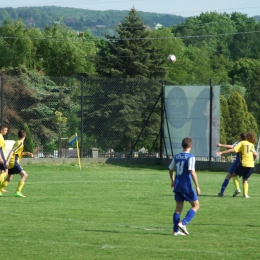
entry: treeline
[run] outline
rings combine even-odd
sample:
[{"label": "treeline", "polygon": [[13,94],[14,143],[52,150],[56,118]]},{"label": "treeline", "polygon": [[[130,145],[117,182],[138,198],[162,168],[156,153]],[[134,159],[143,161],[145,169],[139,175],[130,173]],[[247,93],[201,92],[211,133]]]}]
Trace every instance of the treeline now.
[{"label": "treeline", "polygon": [[[15,68],[26,68],[26,75],[31,75],[28,71],[41,75],[63,77],[82,76],[86,77],[95,76],[100,78],[149,79],[163,80],[176,85],[209,85],[209,79],[213,77],[215,85],[221,85],[221,142],[233,142],[241,131],[253,130],[257,135],[260,123],[260,38],[258,37],[260,29],[260,23],[253,18],[241,13],[223,14],[214,12],[210,13],[204,13],[195,17],[191,17],[176,25],[155,30],[150,30],[140,15],[135,9],[131,9],[115,28],[116,35],[107,35],[103,38],[93,36],[87,32],[77,33],[66,25],[57,23],[46,26],[42,30],[32,27],[27,27],[22,20],[5,20],[0,30],[0,68],[11,76]],[[128,128],[118,130],[127,150],[129,150],[134,141],[143,121],[147,118],[147,111],[136,111],[145,96],[152,98],[157,97],[159,89],[148,84],[142,87],[144,91],[129,92],[118,95],[117,90],[109,96],[111,103],[105,105],[98,103],[92,118],[99,119],[99,129],[119,103],[123,107],[119,125],[132,125]],[[172,53],[176,55],[177,59],[175,63],[167,63],[167,56]],[[155,120],[151,132],[159,128],[159,120]],[[76,89],[67,99],[77,100],[74,94],[79,95]],[[60,107],[51,107],[49,111],[62,109],[61,104]],[[74,122],[74,129],[77,121],[75,117],[67,122]],[[103,91],[97,93],[97,99],[102,95]],[[136,114],[140,116],[138,120],[132,116]],[[147,93],[144,96],[135,93]],[[20,69],[20,74],[25,70]],[[30,77],[31,82],[34,77]],[[71,113],[67,113],[69,118]]]},{"label": "treeline", "polygon": [[[50,25],[56,23],[63,24],[77,31],[87,31],[93,35],[98,36],[104,36],[104,34],[113,35],[115,34],[114,28],[122,21],[129,11],[118,11],[114,10],[102,11],[98,11],[81,9],[50,6],[44,7],[30,7],[8,8],[0,8],[0,25],[6,20],[12,21],[13,20],[22,19],[27,27],[34,27],[43,29],[46,25]],[[146,26],[153,28],[158,23],[165,27],[171,26],[185,21],[185,17],[173,15],[144,12],[139,12],[139,14],[143,20]]]}]

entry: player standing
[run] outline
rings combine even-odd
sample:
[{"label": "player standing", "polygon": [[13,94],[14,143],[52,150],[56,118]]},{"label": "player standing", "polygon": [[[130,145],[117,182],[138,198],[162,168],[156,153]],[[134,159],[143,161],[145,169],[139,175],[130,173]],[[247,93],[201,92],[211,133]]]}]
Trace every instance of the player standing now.
[{"label": "player standing", "polygon": [[[195,157],[190,152],[193,144],[191,138],[184,138],[182,141],[183,152],[175,155],[169,167],[169,172],[172,183],[173,190],[176,203],[176,207],[175,211],[173,215],[173,235],[189,235],[186,226],[194,217],[200,206],[197,195],[200,195],[200,190],[195,169]],[[191,209],[187,213],[181,222],[180,220],[180,216],[182,212],[184,204],[184,201],[188,201],[191,205]],[[196,187],[196,193],[192,186],[192,180]],[[173,173],[174,169],[176,173],[174,177]]]},{"label": "player standing", "polygon": [[[240,162],[240,158],[239,153],[238,154],[237,152],[235,161],[234,161],[229,169],[229,170],[223,183],[222,184],[220,192],[218,194],[219,197],[222,197],[226,188],[228,185],[230,178],[231,180],[232,175],[235,171]],[[241,133],[240,136],[240,141],[239,141],[236,142],[232,145],[219,144],[216,146],[221,147],[222,147],[230,149],[236,146],[239,142],[243,140],[246,140],[246,133]],[[237,176],[234,176],[233,179],[235,187],[235,191],[233,195],[233,197],[237,196],[241,191],[240,192],[239,184]]]},{"label": "player standing", "polygon": [[254,148],[254,144],[256,141],[256,139],[253,132],[248,132],[246,135],[246,140],[244,140],[240,142],[234,147],[225,151],[215,153],[218,155],[235,152],[240,154],[240,162],[238,166],[232,176],[242,176],[243,180],[243,194],[245,198],[250,198],[248,194],[248,180],[252,173],[254,168],[254,162],[257,155],[257,154]]}]

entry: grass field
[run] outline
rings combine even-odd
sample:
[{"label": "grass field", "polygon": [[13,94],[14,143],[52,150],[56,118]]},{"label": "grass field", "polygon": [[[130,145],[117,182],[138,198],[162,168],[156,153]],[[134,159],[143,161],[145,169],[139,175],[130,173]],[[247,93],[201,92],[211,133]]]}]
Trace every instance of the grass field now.
[{"label": "grass field", "polygon": [[[74,166],[28,165],[24,167],[29,176],[23,190],[25,198],[19,198],[12,196],[16,189],[19,177],[15,176],[7,188],[8,192],[0,198],[1,212],[1,259],[9,260],[36,260],[46,259],[50,260],[113,259],[156,259],[229,259],[260,259],[259,239],[260,229],[259,206],[260,202],[259,197],[260,175],[254,173],[249,180],[249,191],[250,199],[244,199],[241,194],[237,198],[232,197],[234,187],[231,181],[223,198],[216,197],[226,173],[206,172],[197,172],[202,194],[200,198],[201,209],[188,226],[190,236],[172,236],[172,214],[175,206],[167,168],[151,166],[121,166],[97,164],[83,167],[81,171]],[[190,204],[186,203],[184,213],[188,210]]]}]

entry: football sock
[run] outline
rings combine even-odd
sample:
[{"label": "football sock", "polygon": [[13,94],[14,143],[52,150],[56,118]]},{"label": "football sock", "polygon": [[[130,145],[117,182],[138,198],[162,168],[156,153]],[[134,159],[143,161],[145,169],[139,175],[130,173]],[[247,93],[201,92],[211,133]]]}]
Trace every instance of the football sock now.
[{"label": "football sock", "polygon": [[23,181],[19,181],[18,185],[17,192],[21,192],[22,189],[24,185],[24,182]]},{"label": "football sock", "polygon": [[180,214],[178,213],[174,213],[173,216],[173,228],[174,232],[178,232],[178,224],[180,221]]},{"label": "football sock", "polygon": [[238,177],[236,176],[232,178],[234,179],[233,180],[235,187],[236,190],[239,190],[239,186]]},{"label": "football sock", "polygon": [[190,209],[187,213],[185,217],[182,221],[183,226],[184,225],[187,225],[194,217],[196,213],[193,209]]},{"label": "football sock", "polygon": [[229,181],[229,179],[225,179],[223,183],[221,188],[220,193],[223,194],[225,190],[228,185]]},{"label": "football sock", "polygon": [[248,182],[245,182],[243,185],[244,192],[243,190],[244,194],[244,196],[248,195],[248,185],[249,187]]},{"label": "football sock", "polygon": [[1,173],[0,176],[0,187],[1,187],[4,181],[6,175],[3,173]]},{"label": "football sock", "polygon": [[5,189],[4,188],[8,186],[9,182],[8,181],[4,181],[1,186],[0,188],[0,192],[1,192]]}]

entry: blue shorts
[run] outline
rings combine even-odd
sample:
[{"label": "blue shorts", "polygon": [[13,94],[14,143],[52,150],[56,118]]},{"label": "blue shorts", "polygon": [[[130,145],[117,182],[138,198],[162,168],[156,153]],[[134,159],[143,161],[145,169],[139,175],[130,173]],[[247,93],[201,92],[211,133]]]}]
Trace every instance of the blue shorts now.
[{"label": "blue shorts", "polygon": [[227,171],[231,174],[234,174],[232,173],[236,172],[236,168],[238,167],[239,163],[239,161],[234,161],[230,168],[229,167],[229,171]]},{"label": "blue shorts", "polygon": [[192,202],[198,200],[198,197],[195,191],[193,190],[188,193],[185,193],[175,192],[175,199],[177,202],[181,202],[185,201]]},{"label": "blue shorts", "polygon": [[9,175],[18,174],[22,172],[23,170],[23,168],[18,164],[13,167],[14,168],[8,169],[8,173]]},{"label": "blue shorts", "polygon": [[240,163],[239,165],[236,169],[235,174],[236,174],[241,177],[242,176],[244,180],[248,180],[252,173],[254,168],[250,167],[243,167]]}]

